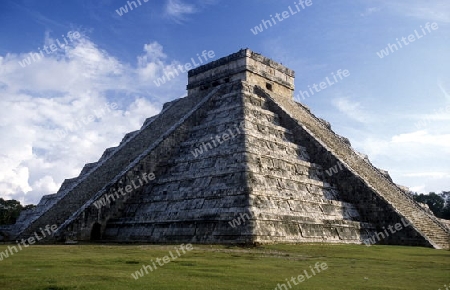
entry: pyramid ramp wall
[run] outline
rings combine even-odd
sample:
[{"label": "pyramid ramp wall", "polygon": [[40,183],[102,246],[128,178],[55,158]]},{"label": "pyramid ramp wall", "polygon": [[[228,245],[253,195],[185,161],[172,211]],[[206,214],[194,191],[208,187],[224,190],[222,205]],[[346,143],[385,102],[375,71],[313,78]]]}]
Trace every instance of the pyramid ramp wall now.
[{"label": "pyramid ramp wall", "polygon": [[[39,228],[55,224],[60,227],[67,224],[67,221],[73,214],[78,212],[94,195],[100,191],[112,180],[119,175],[124,176],[129,165],[151,144],[152,140],[157,140],[168,130],[188,113],[190,109],[200,102],[204,95],[194,95],[189,98],[183,98],[169,104],[166,107],[161,113],[150,120],[140,131],[131,133],[124,138],[124,142],[116,148],[104,153],[110,155],[92,169],[76,178],[60,196],[56,202],[54,200],[51,207],[46,207],[43,211],[36,214],[33,220],[24,227],[16,238],[26,238],[39,231]],[[166,144],[166,151],[157,157],[163,158],[171,155],[172,144]]]}]

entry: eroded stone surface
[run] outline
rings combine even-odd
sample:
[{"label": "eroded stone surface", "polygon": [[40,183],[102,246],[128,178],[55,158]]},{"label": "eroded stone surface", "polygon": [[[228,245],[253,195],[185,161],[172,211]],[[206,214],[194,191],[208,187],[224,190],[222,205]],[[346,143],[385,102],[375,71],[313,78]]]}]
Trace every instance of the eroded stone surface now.
[{"label": "eroded stone surface", "polygon": [[[386,173],[372,166],[367,157],[353,150],[348,140],[334,133],[329,123],[314,116],[309,109],[293,100],[294,72],[250,50],[242,50],[237,53],[190,71],[187,97],[166,104],[160,114],[146,120],[141,129],[126,135],[118,147],[107,149],[98,162],[86,165],[79,177],[65,182],[57,194],[44,197],[36,209],[22,215],[15,230],[18,236],[26,236],[45,224],[59,224],[58,237],[79,240],[99,239],[124,242],[264,243],[283,242],[308,242],[359,243],[390,226],[405,220],[413,224],[383,239],[378,243],[432,246],[439,248],[449,247],[449,231],[436,218],[428,213],[392,182]],[[155,179],[99,208],[93,205],[99,198],[131,185],[141,174],[152,172]],[[326,171],[338,164],[342,165],[331,175]]]}]

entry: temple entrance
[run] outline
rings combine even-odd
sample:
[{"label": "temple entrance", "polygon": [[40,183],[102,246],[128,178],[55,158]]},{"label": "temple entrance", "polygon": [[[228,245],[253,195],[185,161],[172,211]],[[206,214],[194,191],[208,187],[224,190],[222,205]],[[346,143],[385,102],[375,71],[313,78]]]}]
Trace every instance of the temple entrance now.
[{"label": "temple entrance", "polygon": [[91,232],[90,239],[92,241],[101,240],[101,224],[100,224],[96,222],[96,223],[93,224]]}]

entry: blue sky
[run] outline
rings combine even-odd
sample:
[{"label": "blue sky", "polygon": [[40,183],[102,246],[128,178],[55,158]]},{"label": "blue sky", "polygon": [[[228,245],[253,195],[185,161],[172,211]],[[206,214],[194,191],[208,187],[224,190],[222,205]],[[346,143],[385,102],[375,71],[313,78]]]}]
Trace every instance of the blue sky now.
[{"label": "blue sky", "polygon": [[[333,85],[299,101],[310,107],[313,113],[330,122],[334,131],[348,138],[356,150],[368,155],[373,164],[388,171],[396,182],[419,192],[450,190],[450,2],[446,0],[421,1],[399,0],[339,0],[335,1],[313,0],[302,8],[300,1],[212,0],[144,0],[135,1],[137,8],[123,0],[65,0],[2,0],[0,5],[0,105],[3,110],[0,116],[0,197],[17,199],[25,203],[37,203],[42,195],[56,192],[64,179],[77,176],[85,163],[97,161],[106,148],[118,145],[125,133],[139,129],[145,119],[159,112],[163,103],[184,96],[186,92],[187,74],[183,73],[159,86],[154,81],[205,51],[214,51],[213,60],[235,52],[242,48],[250,48],[296,71],[296,95],[321,82],[339,70],[348,70],[350,75]],[[252,32],[263,20],[270,21],[274,17],[272,28],[267,24],[256,34]]]}]

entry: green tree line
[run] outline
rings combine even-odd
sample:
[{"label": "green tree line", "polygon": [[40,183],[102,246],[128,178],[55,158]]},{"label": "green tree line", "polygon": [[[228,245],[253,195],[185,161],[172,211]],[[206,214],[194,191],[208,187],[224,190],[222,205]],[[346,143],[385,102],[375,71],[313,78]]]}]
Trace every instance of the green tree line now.
[{"label": "green tree line", "polygon": [[431,192],[429,194],[417,193],[413,193],[413,198],[417,201],[428,205],[428,206],[435,216],[444,219],[450,219],[450,191],[444,191],[438,194]]},{"label": "green tree line", "polygon": [[5,225],[14,224],[22,211],[28,209],[34,208],[36,206],[29,204],[31,205],[22,206],[20,202],[15,200],[5,200],[2,198],[0,198],[0,225]]}]

